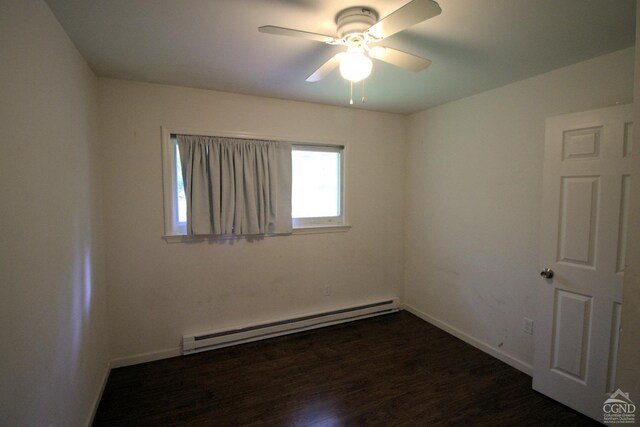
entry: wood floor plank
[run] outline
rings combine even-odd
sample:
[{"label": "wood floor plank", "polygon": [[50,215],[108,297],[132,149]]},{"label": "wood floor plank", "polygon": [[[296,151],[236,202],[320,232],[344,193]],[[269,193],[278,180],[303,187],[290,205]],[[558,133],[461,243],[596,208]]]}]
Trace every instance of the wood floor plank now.
[{"label": "wood floor plank", "polygon": [[588,418],[532,390],[530,377],[406,312],[384,316],[193,355],[115,369],[111,373],[94,421],[94,426],[345,426],[438,426],[461,425],[523,426],[530,425],[599,425]]}]

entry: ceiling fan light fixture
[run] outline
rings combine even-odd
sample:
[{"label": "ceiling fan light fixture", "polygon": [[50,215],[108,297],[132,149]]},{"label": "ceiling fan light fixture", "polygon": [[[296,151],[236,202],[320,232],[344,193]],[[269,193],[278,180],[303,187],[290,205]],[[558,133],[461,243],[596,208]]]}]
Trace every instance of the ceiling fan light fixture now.
[{"label": "ceiling fan light fixture", "polygon": [[340,72],[343,78],[352,82],[357,82],[366,78],[371,74],[372,68],[372,62],[370,58],[365,55],[362,48],[354,49],[350,48],[343,57],[340,63]]},{"label": "ceiling fan light fixture", "polygon": [[[408,3],[379,20],[378,14],[374,9],[365,6],[349,7],[336,14],[337,37],[300,30],[269,25],[259,27],[258,30],[263,33],[301,38],[325,43],[334,46],[345,46],[347,50],[334,55],[326,61],[307,78],[306,82],[318,82],[331,73],[334,69],[339,67],[341,76],[351,84],[351,104],[353,97],[353,84],[365,80],[372,72],[372,58],[395,66],[417,72],[425,69],[431,64],[430,60],[395,49],[376,45],[384,39],[440,14],[442,10],[435,0],[409,0]],[[362,85],[364,103],[364,81]]]}]

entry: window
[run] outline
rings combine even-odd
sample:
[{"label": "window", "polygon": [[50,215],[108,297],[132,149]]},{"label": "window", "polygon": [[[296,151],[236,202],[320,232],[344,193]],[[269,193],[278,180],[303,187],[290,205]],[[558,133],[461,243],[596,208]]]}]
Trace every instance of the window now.
[{"label": "window", "polygon": [[[344,147],[335,145],[294,144],[292,146],[292,220],[294,229],[346,226],[344,199]],[[175,137],[172,133],[163,128],[163,177],[165,204],[165,234],[177,236],[186,235],[186,199],[181,168],[180,156]]]},{"label": "window", "polygon": [[293,227],[297,228],[344,225],[343,204],[343,148],[336,146],[293,145],[292,150],[292,211]]},{"label": "window", "polygon": [[163,175],[165,222],[165,235],[182,235],[186,234],[186,198],[179,152],[175,137],[168,135],[163,140]]},{"label": "window", "polygon": [[174,142],[175,148],[175,156],[176,178],[176,183],[177,211],[177,223],[182,227],[186,226],[187,216],[187,212],[186,197],[184,187],[184,182],[182,173],[182,169],[178,146]]}]

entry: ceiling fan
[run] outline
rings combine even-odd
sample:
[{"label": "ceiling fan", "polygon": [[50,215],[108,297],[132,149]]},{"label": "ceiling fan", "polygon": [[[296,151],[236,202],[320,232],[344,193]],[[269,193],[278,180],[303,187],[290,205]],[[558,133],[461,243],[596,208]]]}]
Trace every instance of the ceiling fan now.
[{"label": "ceiling fan", "polygon": [[423,70],[431,64],[431,60],[394,49],[378,45],[377,43],[394,34],[440,14],[441,10],[438,4],[432,0],[413,0],[380,20],[376,11],[368,7],[350,7],[339,12],[336,17],[337,31],[337,37],[270,25],[258,27],[258,30],[263,33],[296,37],[322,42],[332,45],[339,45],[346,46],[346,51],[338,53],[322,65],[305,80],[308,82],[316,82],[324,78],[339,66],[341,74],[345,79],[354,82],[361,81],[370,75],[372,68],[371,58],[380,60],[415,72]]}]

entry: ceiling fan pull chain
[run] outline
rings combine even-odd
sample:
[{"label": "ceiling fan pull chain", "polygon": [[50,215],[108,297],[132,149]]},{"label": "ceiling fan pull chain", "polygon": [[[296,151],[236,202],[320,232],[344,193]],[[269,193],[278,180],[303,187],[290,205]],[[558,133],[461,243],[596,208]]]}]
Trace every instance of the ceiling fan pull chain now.
[{"label": "ceiling fan pull chain", "polygon": [[362,80],[362,96],[361,101],[363,105],[365,102],[365,80]]},{"label": "ceiling fan pull chain", "polygon": [[354,82],[350,81],[350,104],[353,105],[353,83]]}]

